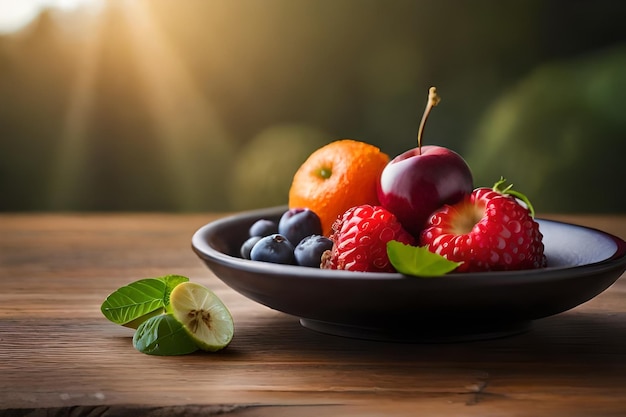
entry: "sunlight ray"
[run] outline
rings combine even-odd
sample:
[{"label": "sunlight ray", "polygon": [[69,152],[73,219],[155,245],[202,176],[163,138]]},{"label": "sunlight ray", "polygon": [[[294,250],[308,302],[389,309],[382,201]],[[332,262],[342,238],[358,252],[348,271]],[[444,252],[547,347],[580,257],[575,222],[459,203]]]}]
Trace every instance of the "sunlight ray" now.
[{"label": "sunlight ray", "polygon": [[91,18],[90,32],[79,59],[76,79],[71,89],[69,103],[65,119],[63,131],[60,136],[60,141],[57,154],[52,156],[53,161],[49,185],[48,204],[51,209],[63,209],[79,207],[80,191],[84,181],[89,142],[87,133],[92,107],[94,103],[94,87],[98,72],[99,62],[98,56],[102,41],[102,19],[94,14]]},{"label": "sunlight ray", "polygon": [[[181,210],[192,210],[202,208],[202,191],[207,189],[207,179],[199,169],[211,162],[211,158],[218,158],[223,165],[224,156],[229,154],[232,144],[213,107],[201,93],[200,89],[181,59],[157,24],[150,8],[144,1],[125,1],[125,10],[132,33],[131,45],[141,77],[144,82],[143,90],[152,121],[155,123],[158,139],[168,158],[165,162],[175,179],[178,205]],[[227,178],[221,178],[220,182],[224,182]]]}]

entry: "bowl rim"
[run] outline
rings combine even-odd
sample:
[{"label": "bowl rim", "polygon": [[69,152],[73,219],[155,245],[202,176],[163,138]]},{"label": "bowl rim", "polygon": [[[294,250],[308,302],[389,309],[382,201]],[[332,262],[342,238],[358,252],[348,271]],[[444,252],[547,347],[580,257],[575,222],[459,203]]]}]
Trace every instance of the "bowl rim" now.
[{"label": "bowl rim", "polygon": [[[335,270],[328,270],[291,265],[286,265],[252,261],[227,254],[218,250],[211,245],[208,238],[224,227],[251,219],[275,216],[286,210],[288,206],[275,206],[273,207],[248,210],[230,214],[207,223],[196,230],[192,235],[191,244],[193,250],[201,259],[227,267],[251,273],[262,274],[280,275],[286,277],[292,276],[296,279],[343,279],[355,281],[370,280],[392,280],[421,279],[425,281],[432,280],[427,277],[417,277],[396,273],[362,272]],[[437,277],[437,281],[444,281],[450,283],[460,280],[467,282],[468,280],[479,281],[506,278],[506,282],[532,281],[545,278],[548,274],[551,278],[564,277],[575,277],[626,267],[626,242],[620,238],[604,231],[586,226],[549,219],[536,218],[541,223],[549,223],[566,227],[576,227],[602,236],[615,243],[615,252],[606,258],[599,261],[580,265],[545,267],[540,269],[516,271],[466,272],[461,273],[455,272]]]}]

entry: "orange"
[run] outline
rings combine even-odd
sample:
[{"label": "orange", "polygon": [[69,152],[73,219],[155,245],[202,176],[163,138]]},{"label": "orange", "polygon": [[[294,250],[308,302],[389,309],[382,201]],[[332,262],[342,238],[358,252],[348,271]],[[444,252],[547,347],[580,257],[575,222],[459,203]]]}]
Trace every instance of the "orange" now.
[{"label": "orange", "polygon": [[348,209],[355,206],[365,204],[378,205],[377,184],[383,169],[389,161],[389,157],[378,148],[366,143],[350,139],[342,139],[330,143],[313,152],[301,166],[295,174],[289,192],[289,208],[308,208],[316,213],[320,217],[324,234],[330,235],[333,222]]}]

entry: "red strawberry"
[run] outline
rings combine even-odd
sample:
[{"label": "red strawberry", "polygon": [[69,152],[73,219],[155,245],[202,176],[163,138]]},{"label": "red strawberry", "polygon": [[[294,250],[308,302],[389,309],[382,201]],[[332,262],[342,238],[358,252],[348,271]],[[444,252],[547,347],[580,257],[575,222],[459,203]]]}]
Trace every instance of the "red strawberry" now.
[{"label": "red strawberry", "polygon": [[[420,245],[428,245],[430,251],[442,255],[450,260],[464,262],[456,271],[480,271],[533,269],[547,266],[542,239],[538,224],[534,219],[534,212],[526,197],[508,188],[499,190],[505,180],[501,180],[492,188],[478,188],[464,200],[452,206],[446,206],[431,215],[426,227],[421,234]],[[523,206],[515,197],[523,199],[527,207]]]},{"label": "red strawberry", "polygon": [[402,228],[395,215],[380,206],[362,205],[348,209],[333,225],[333,231],[330,238],[333,242],[333,250],[324,252],[321,268],[326,269],[335,269],[366,272],[395,272],[395,268],[391,264],[387,255],[386,245],[388,241],[395,240],[411,245],[415,243],[414,238]]}]

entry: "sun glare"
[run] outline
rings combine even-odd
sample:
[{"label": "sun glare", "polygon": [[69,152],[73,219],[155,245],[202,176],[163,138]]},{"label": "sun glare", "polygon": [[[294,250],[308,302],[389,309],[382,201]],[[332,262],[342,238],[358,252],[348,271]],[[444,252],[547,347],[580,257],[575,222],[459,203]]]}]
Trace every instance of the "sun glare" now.
[{"label": "sun glare", "polygon": [[80,7],[93,10],[98,10],[103,6],[104,0],[0,0],[0,34],[6,34],[18,31],[25,27],[39,15],[42,11],[46,9],[62,11],[69,11]]},{"label": "sun glare", "polygon": [[[155,130],[154,145],[162,149],[165,156],[163,163],[175,185],[177,207],[184,210],[201,208],[203,195],[197,191],[203,188],[204,176],[197,168],[211,163],[211,155],[229,151],[231,144],[213,106],[202,93],[197,81],[186,66],[182,58],[162,30],[150,7],[144,2],[132,0],[119,0],[113,7],[119,22],[127,22],[130,32],[127,47],[131,48],[134,60],[131,71],[137,71],[142,81],[133,93],[142,97]],[[106,12],[93,16],[88,37],[90,40],[82,50],[77,63],[79,70],[73,86],[69,89],[70,100],[67,110],[62,138],[54,165],[49,198],[54,207],[72,206],[73,200],[81,187],[81,173],[84,169],[89,148],[88,130],[96,97],[94,87],[101,74],[99,59],[104,42],[112,41],[103,32],[102,20]],[[206,158],[206,164],[195,163],[199,158]]]},{"label": "sun glare", "polygon": [[79,69],[73,85],[69,91],[70,99],[66,113],[65,121],[57,156],[53,160],[53,169],[50,181],[49,204],[56,209],[77,204],[76,200],[80,194],[80,182],[84,176],[80,175],[85,168],[86,161],[85,157],[88,148],[87,127],[91,116],[90,112],[94,101],[94,86],[98,72],[98,55],[102,41],[102,20],[96,18],[92,21],[90,39],[82,50],[77,63]]},{"label": "sun glare", "polygon": [[[128,2],[126,12],[133,35],[130,42],[134,49],[137,68],[144,82],[142,88],[152,120],[157,128],[156,138],[169,157],[166,162],[179,187],[177,199],[182,210],[200,207],[198,190],[202,189],[203,176],[193,170],[194,164],[188,164],[198,157],[198,153],[207,147],[228,146],[227,133],[221,124],[212,105],[200,92],[200,87],[185,66],[184,62],[162,32],[150,10],[144,2]],[[217,144],[214,138],[219,138]]]}]

